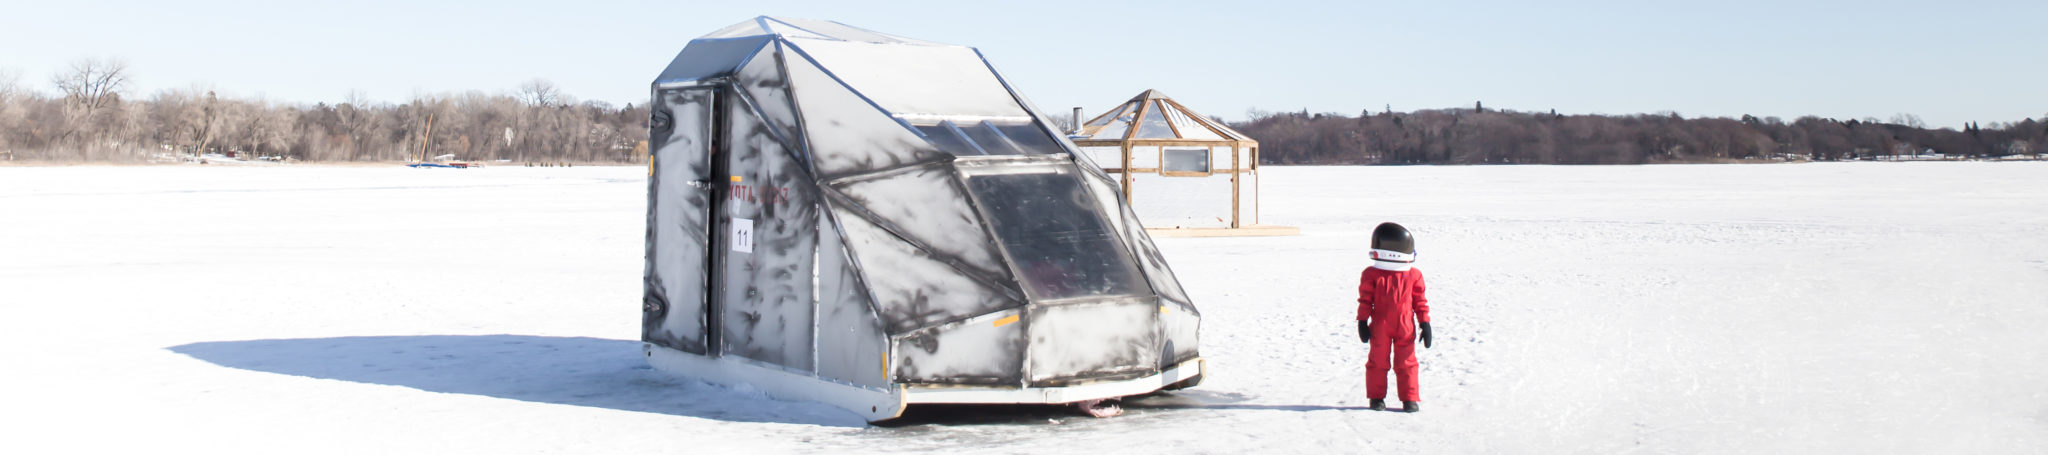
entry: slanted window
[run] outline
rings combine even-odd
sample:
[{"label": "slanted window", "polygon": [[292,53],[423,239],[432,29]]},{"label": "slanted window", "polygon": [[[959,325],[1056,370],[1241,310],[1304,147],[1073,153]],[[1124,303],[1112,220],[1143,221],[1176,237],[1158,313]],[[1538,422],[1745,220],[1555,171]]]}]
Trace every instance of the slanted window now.
[{"label": "slanted window", "polygon": [[977,170],[967,179],[968,187],[979,200],[1028,295],[1038,300],[1142,294],[1150,291],[1130,257],[1118,234],[1106,220],[1094,197],[1069,167],[1049,166],[1002,166]]},{"label": "slanted window", "polygon": [[956,156],[1057,154],[1065,151],[1049,135],[1038,128],[1037,124],[1027,121],[998,122],[985,120],[957,123],[951,120],[944,120],[934,123],[919,123],[907,122],[921,135],[941,150]]},{"label": "slanted window", "polygon": [[1179,148],[1169,147],[1162,150],[1162,165],[1161,174],[1168,176],[1207,176],[1212,175],[1211,168],[1210,148]]}]

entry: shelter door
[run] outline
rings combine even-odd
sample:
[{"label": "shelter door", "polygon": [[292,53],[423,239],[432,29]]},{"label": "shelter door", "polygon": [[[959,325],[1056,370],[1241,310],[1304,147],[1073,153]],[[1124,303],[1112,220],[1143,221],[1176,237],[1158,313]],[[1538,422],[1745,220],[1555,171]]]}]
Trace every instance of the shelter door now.
[{"label": "shelter door", "polygon": [[712,221],[712,246],[709,250],[709,267],[710,302],[706,320],[713,340],[712,349],[713,355],[735,354],[734,337],[738,335],[725,319],[743,315],[727,314],[735,311],[744,311],[745,303],[754,292],[751,280],[750,261],[756,241],[754,228],[758,212],[757,204],[752,202],[754,195],[753,161],[759,159],[736,144],[739,140],[734,133],[736,117],[744,114],[744,106],[733,93],[722,91],[716,117],[719,121],[711,158],[714,193],[707,214]]},{"label": "shelter door", "polygon": [[692,353],[714,354],[715,326],[709,324],[711,270],[712,211],[719,199],[720,186],[714,185],[712,165],[720,123],[715,114],[719,103],[719,90],[705,86],[660,91],[655,119],[648,222],[647,311],[643,324],[643,340]]}]

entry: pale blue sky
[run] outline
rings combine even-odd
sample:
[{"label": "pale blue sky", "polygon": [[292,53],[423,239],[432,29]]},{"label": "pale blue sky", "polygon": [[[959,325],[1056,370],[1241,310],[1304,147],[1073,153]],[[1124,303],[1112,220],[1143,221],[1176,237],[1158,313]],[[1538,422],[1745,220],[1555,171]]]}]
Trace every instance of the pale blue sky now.
[{"label": "pale blue sky", "polygon": [[307,103],[338,100],[352,88],[386,101],[401,101],[416,92],[505,91],[536,76],[554,81],[573,96],[622,104],[643,102],[648,83],[689,39],[760,14],[825,19],[907,37],[979,47],[1030,99],[1051,112],[1082,106],[1092,115],[1148,88],[1158,88],[1206,114],[1241,120],[1248,109],[1356,113],[1390,104],[1397,110],[1467,106],[1477,99],[1499,108],[1613,114],[1676,111],[1686,116],[1879,117],[1912,112],[1938,127],[2048,115],[2048,1],[1868,1],[1558,2],[1486,1],[1331,2],[1295,1],[1126,3],[1122,2],[602,1],[226,1],[7,0],[0,7],[0,67],[23,73],[23,83],[50,92],[49,75],[81,56],[117,57],[130,62],[138,95],[203,82],[229,94]]}]

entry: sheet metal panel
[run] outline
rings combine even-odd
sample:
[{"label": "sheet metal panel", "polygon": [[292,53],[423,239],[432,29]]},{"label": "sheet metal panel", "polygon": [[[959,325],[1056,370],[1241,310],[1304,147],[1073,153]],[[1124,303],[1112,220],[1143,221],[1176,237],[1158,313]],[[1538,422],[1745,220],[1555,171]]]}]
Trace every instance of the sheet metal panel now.
[{"label": "sheet metal panel", "polygon": [[658,120],[651,131],[654,172],[650,178],[647,255],[643,291],[643,341],[699,355],[706,353],[706,306],[710,187],[704,184],[711,172],[709,162],[716,91],[707,89],[663,90],[656,97]]},{"label": "sheet metal panel", "polygon": [[877,178],[866,178],[840,183],[835,186],[856,203],[896,229],[906,237],[930,248],[930,252],[969,266],[975,271],[1003,281],[1011,280],[1009,270],[1002,262],[1000,254],[949,164],[936,163]]},{"label": "sheet metal panel", "polygon": [[1014,310],[985,316],[903,335],[896,342],[896,380],[908,383],[999,385],[1021,385],[1026,326]]},{"label": "sheet metal panel", "polygon": [[688,81],[729,75],[750,56],[757,52],[773,38],[765,36],[729,39],[693,40],[680,52],[655,80],[656,84]]},{"label": "sheet metal panel", "polygon": [[933,254],[913,246],[845,208],[834,207],[834,216],[840,223],[847,243],[876,301],[874,306],[886,332],[896,334],[955,320],[968,318],[1022,305],[1001,291],[987,287],[936,258]]},{"label": "sheet metal panel", "polygon": [[1160,359],[1162,367],[1168,366],[1189,360],[1198,356],[1200,316],[1191,305],[1168,300],[1161,303],[1162,308],[1159,317],[1163,347],[1160,351],[1166,355]]},{"label": "sheet metal panel", "polygon": [[874,311],[867,288],[862,284],[829,213],[821,212],[818,233],[818,302],[816,336],[817,374],[822,377],[858,385],[873,387],[886,387],[889,383],[884,357],[889,342]]},{"label": "sheet metal panel", "polygon": [[1023,118],[1029,115],[972,48],[952,46],[913,46],[844,41],[799,40],[789,42],[859,93],[894,115],[934,115]]},{"label": "sheet metal panel", "polygon": [[821,178],[830,179],[941,159],[948,156],[869,102],[853,92],[810,61],[797,54],[785,54],[784,62],[798,109],[802,111],[810,155]]},{"label": "sheet metal panel", "polygon": [[788,140],[788,144],[801,150],[803,146],[796,113],[789,96],[788,81],[780,67],[778,45],[764,46],[738,71],[734,79],[734,84],[747,94],[762,115],[775,129],[775,133]]},{"label": "sheet metal panel", "polygon": [[1151,298],[1053,305],[1033,305],[1024,317],[1029,326],[1028,368],[1029,384],[1036,386],[1061,385],[1084,380],[1146,375],[1159,370],[1161,349],[1156,329],[1158,308]]},{"label": "sheet metal panel", "polygon": [[742,102],[727,103],[729,140],[727,150],[728,190],[721,219],[728,228],[724,244],[713,246],[724,256],[718,315],[722,327],[721,351],[802,371],[812,369],[813,266],[816,257],[818,189],[801,164],[769,131],[751,107]]}]

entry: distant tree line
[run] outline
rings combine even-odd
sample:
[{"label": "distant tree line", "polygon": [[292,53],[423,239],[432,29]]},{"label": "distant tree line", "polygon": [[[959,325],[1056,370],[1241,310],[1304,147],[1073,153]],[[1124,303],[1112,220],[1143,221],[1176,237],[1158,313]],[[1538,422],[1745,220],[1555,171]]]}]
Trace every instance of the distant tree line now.
[{"label": "distant tree line", "polygon": [[600,101],[578,101],[545,80],[534,80],[507,92],[418,95],[400,104],[377,102],[358,92],[350,92],[337,102],[306,105],[251,98],[223,97],[206,88],[171,89],[145,95],[131,91],[128,68],[117,60],[80,60],[50,80],[51,94],[22,82],[18,74],[0,73],[0,160],[135,162],[212,153],[231,154],[239,157],[323,161],[398,161],[447,155],[463,160],[510,160],[517,162],[625,163],[642,161],[648,112],[645,106],[616,107]]},{"label": "distant tree line", "polygon": [[[507,92],[417,95],[400,104],[382,103],[352,91],[335,103],[291,104],[256,98],[221,97],[204,88],[168,89],[145,95],[132,91],[127,67],[118,61],[85,59],[50,78],[48,93],[0,70],[0,160],[77,161],[145,161],[213,153],[312,161],[399,161],[453,155],[456,159],[528,162],[630,163],[643,161],[648,113],[645,105],[617,107],[598,101],[577,101],[545,80],[533,80]],[[1803,117],[1787,122],[1775,117],[1684,118],[1675,113],[1613,116],[1495,110],[1476,103],[1472,108],[1367,112],[1354,117],[1333,113],[1251,111],[1248,120],[1231,125],[1261,142],[1262,162],[1277,164],[1484,164],[1488,163],[1621,164],[1755,160],[1844,160],[1939,154],[1956,159],[2048,154],[2048,118],[1930,130],[1916,117],[1905,113],[1888,120]]]},{"label": "distant tree line", "polygon": [[2048,153],[2048,116],[2005,124],[1967,125],[1963,130],[1927,128],[1917,116],[1902,113],[1885,122],[1874,118],[1841,120],[1808,116],[1787,122],[1775,117],[1684,118],[1675,113],[1614,116],[1495,110],[1477,103],[1471,108],[1394,112],[1390,109],[1358,115],[1251,112],[1248,120],[1231,125],[1260,142],[1262,162],[1273,164],[1477,164],[1500,163],[1564,164],[1627,164],[1756,160],[1812,160],[1889,159],[1937,154],[1950,158],[1985,158]]}]

